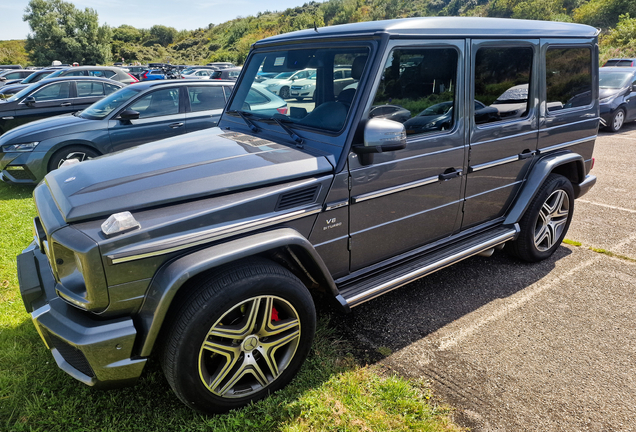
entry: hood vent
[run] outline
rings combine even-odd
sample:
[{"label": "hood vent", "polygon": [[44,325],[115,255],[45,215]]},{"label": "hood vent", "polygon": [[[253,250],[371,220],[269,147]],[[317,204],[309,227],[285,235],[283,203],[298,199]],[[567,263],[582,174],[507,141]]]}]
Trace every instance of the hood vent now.
[{"label": "hood vent", "polygon": [[296,207],[313,203],[320,189],[320,185],[310,187],[286,193],[281,195],[276,206],[275,211],[278,211]]}]

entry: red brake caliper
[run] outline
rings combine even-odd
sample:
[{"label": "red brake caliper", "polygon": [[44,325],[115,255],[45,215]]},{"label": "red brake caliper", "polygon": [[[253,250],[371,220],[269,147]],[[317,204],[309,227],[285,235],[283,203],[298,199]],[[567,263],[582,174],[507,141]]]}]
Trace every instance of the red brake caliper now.
[{"label": "red brake caliper", "polygon": [[280,320],[278,316],[278,310],[277,312],[276,308],[272,307],[271,320],[273,322],[279,321]]}]

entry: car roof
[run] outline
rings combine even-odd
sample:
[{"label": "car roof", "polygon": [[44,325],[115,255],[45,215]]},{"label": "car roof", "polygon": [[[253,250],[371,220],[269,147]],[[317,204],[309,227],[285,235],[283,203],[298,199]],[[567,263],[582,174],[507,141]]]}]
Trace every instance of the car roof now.
[{"label": "car roof", "polygon": [[255,43],[256,46],[298,39],[318,39],[326,37],[360,35],[372,36],[379,32],[402,36],[463,37],[538,37],[542,36],[555,37],[595,37],[599,34],[599,30],[593,27],[581,24],[545,21],[476,17],[425,17],[421,18],[409,18],[380,21],[372,21],[323,27],[316,29],[307,29],[270,37]]},{"label": "car roof", "polygon": [[629,67],[611,66],[607,66],[609,67],[605,67],[599,68],[599,71],[608,71],[627,72],[632,72],[632,73],[636,72],[636,67]]},{"label": "car roof", "polygon": [[211,86],[226,85],[235,85],[236,82],[233,80],[193,80],[182,79],[180,80],[164,80],[144,81],[131,84],[136,88],[144,90],[153,87],[174,86],[178,86],[186,84],[191,84]]},{"label": "car roof", "polygon": [[62,77],[46,78],[33,84],[50,83],[50,82],[65,81],[80,81],[84,80],[91,81],[99,81],[111,84],[124,85],[121,82],[106,78],[97,77],[75,76],[64,76]]},{"label": "car roof", "polygon": [[121,68],[120,67],[112,66],[90,66],[86,65],[88,66],[78,66],[61,68],[64,70],[93,70],[97,69],[104,70],[102,69],[115,70],[121,70]]}]

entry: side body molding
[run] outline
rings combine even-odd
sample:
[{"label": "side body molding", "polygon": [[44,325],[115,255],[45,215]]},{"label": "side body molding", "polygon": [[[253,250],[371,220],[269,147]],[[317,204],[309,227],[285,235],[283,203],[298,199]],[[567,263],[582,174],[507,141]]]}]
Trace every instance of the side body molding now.
[{"label": "side body molding", "polygon": [[150,355],[170,306],[178,291],[189,279],[203,272],[235,261],[279,248],[289,248],[316,281],[343,304],[337,288],[324,262],[307,239],[291,228],[282,228],[260,233],[215,245],[186,255],[171,262],[159,270],[154,277],[139,313],[138,329],[139,333],[139,356],[146,357]]},{"label": "side body molding", "polygon": [[570,152],[553,154],[542,157],[531,169],[531,171],[524,185],[511,210],[504,221],[504,225],[513,225],[519,222],[534,197],[545,180],[557,167],[569,164],[576,166],[576,173],[572,173],[569,177],[573,184],[576,198],[582,195],[579,184],[586,181],[585,164],[583,157],[578,154]]}]

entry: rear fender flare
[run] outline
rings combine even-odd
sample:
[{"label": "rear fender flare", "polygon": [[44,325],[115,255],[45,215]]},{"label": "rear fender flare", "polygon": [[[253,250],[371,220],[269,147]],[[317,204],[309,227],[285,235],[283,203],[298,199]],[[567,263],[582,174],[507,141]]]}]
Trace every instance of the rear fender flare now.
[{"label": "rear fender flare", "polygon": [[139,314],[138,326],[139,336],[138,344],[140,356],[145,357],[150,355],[172,302],[182,287],[192,278],[201,273],[238,260],[277,249],[288,248],[300,259],[316,281],[335,297],[340,299],[338,290],[324,262],[306,238],[292,228],[281,228],[276,230],[264,232],[226,242],[180,257],[158,270],[151,283]]},{"label": "rear fender flare", "polygon": [[543,156],[531,169],[522,189],[514,203],[504,222],[504,225],[513,225],[519,222],[523,215],[534,198],[540,187],[551,173],[556,172],[565,176],[572,182],[575,192],[575,198],[578,197],[577,190],[578,186],[585,178],[585,163],[582,155],[570,152]]}]

